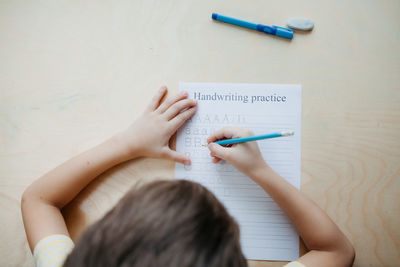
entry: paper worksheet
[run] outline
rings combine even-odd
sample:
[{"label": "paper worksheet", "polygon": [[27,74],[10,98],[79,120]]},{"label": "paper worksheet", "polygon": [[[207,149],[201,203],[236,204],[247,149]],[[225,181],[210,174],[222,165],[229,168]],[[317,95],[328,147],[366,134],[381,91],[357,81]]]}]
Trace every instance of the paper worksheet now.
[{"label": "paper worksheet", "polygon": [[220,128],[227,126],[236,126],[251,129],[256,135],[284,131],[295,131],[294,136],[277,138],[258,141],[261,152],[266,162],[285,179],[296,187],[300,188],[301,140],[301,85],[267,84],[238,84],[216,83],[180,83],[179,88],[188,92],[190,98],[198,100],[198,106],[196,114],[178,131],[176,150],[186,154],[192,159],[192,166],[187,166],[177,163],[175,169],[175,178],[191,180],[202,184],[215,194],[237,221],[240,227],[242,248],[245,255],[248,259],[259,260],[296,260],[299,256],[299,237],[289,219],[271,198],[255,183],[228,163],[223,161],[217,164],[212,163],[208,148],[202,145],[207,143],[206,138]]}]

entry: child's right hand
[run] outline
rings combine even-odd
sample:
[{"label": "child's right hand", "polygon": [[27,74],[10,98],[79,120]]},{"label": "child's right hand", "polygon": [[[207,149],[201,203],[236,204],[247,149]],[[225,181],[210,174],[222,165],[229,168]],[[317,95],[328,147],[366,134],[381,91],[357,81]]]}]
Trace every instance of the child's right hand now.
[{"label": "child's right hand", "polygon": [[262,157],[261,153],[258,146],[257,142],[250,142],[235,144],[229,147],[225,147],[212,142],[224,139],[239,138],[243,137],[252,136],[253,134],[251,131],[246,129],[233,127],[226,127],[217,131],[213,134],[207,139],[209,151],[210,150],[210,154],[213,158],[213,163],[218,163],[222,159],[227,161],[236,167],[238,170],[251,177],[254,174],[265,169],[265,168],[269,168],[267,164]]}]

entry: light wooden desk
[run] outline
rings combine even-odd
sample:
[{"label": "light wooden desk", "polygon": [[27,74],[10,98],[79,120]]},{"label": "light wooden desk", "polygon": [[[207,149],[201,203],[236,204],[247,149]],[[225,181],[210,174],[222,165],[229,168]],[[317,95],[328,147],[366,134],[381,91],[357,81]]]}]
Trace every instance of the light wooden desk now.
[{"label": "light wooden desk", "polygon": [[[19,206],[21,193],[32,181],[51,168],[104,139],[133,121],[160,85],[167,84],[175,93],[179,81],[210,82],[301,83],[303,88],[302,190],[319,204],[352,240],[357,252],[355,266],[399,266],[400,255],[400,1],[273,1],[190,1],[180,0],[158,1],[69,1],[44,1],[40,3],[6,0],[0,2],[0,192],[1,221],[0,266],[33,266],[25,238]],[[139,178],[148,179],[158,176],[173,177],[173,163],[161,160],[141,159],[112,169],[87,188],[64,212],[72,235],[76,239],[87,225],[103,215]],[[317,25],[311,34],[298,34],[290,41],[211,21],[212,11],[261,23],[283,25],[290,16],[310,17]],[[250,266],[281,266],[281,263],[252,262]]]}]

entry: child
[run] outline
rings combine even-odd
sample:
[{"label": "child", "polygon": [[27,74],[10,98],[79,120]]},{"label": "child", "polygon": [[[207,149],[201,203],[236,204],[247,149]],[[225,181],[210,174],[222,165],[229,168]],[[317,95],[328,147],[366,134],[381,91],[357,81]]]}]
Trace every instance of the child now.
[{"label": "child", "polygon": [[[201,185],[187,181],[175,180],[160,180],[128,192],[111,211],[86,231],[74,247],[60,209],[70,202],[85,186],[101,173],[118,164],[139,157],[167,158],[185,164],[190,164],[190,159],[183,154],[170,149],[168,144],[171,137],[183,123],[195,113],[197,101],[187,98],[187,93],[182,92],[163,102],[161,101],[167,92],[166,87],[162,87],[143,114],[127,129],[94,148],[75,157],[46,174],[27,188],[22,197],[21,206],[26,235],[37,266],[121,266],[138,266],[142,267],[161,266],[205,266],[209,267],[238,266],[248,266],[242,253],[239,241],[239,229],[237,224],[214,195]],[[288,266],[351,266],[355,255],[352,245],[335,224],[318,206],[281,177],[266,164],[261,155],[256,141],[227,147],[223,147],[214,143],[208,144],[214,164],[225,159],[261,186],[275,201],[288,216],[310,251]],[[208,138],[209,142],[225,138],[250,136],[251,132],[238,128],[225,128],[218,131]]]}]

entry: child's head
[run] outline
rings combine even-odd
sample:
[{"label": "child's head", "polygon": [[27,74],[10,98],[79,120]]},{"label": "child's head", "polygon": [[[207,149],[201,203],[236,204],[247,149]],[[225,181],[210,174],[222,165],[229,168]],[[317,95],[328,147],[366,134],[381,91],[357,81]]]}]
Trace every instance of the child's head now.
[{"label": "child's head", "polygon": [[233,266],[248,266],[242,253],[239,241],[239,229],[237,224],[214,195],[201,185],[187,181],[179,180],[166,181],[164,180],[151,183],[130,192],[120,200],[118,204],[99,221],[93,225],[85,232],[66,262],[64,266],[138,266],[142,267],[159,266],[171,267],[202,266],[214,267]]}]

